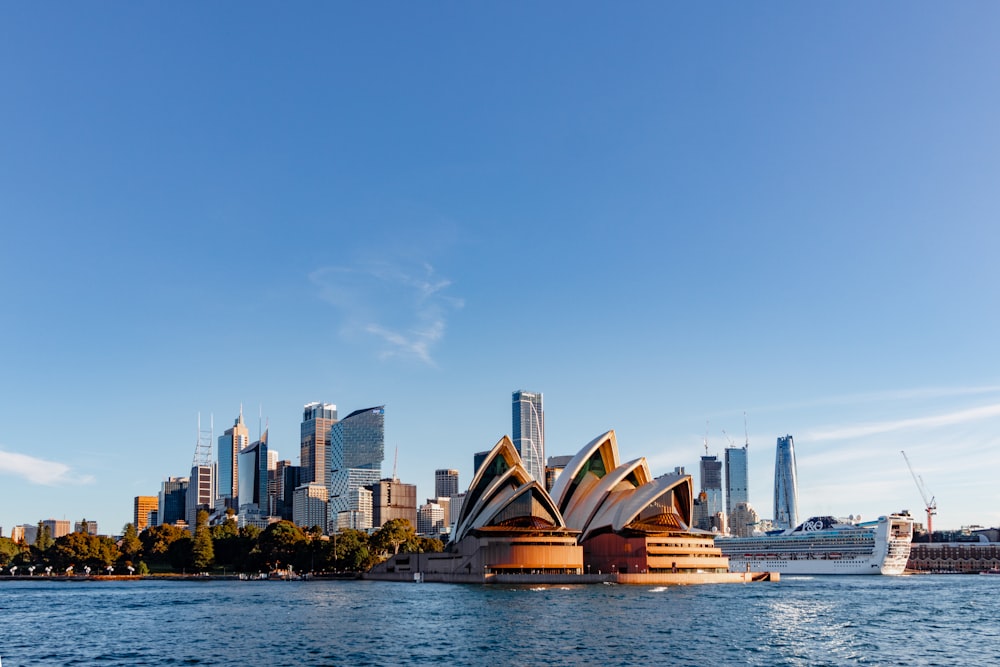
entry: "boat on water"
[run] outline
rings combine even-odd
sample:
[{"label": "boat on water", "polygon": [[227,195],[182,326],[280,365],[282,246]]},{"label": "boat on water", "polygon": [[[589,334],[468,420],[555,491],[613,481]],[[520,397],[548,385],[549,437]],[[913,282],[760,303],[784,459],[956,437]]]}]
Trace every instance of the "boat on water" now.
[{"label": "boat on water", "polygon": [[908,561],[913,533],[913,518],[906,512],[879,517],[876,521],[860,522],[827,516],[811,518],[793,529],[748,537],[717,537],[715,543],[729,559],[729,567],[731,572],[752,571],[778,572],[783,575],[875,574],[894,575],[902,574]]}]

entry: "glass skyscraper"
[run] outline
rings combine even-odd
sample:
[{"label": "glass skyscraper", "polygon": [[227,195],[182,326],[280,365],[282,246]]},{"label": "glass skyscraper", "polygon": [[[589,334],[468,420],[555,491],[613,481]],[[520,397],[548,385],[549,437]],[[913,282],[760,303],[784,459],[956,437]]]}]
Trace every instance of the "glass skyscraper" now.
[{"label": "glass skyscraper", "polygon": [[239,452],[239,495],[240,513],[254,513],[264,515],[268,513],[268,491],[267,487],[268,479],[267,461],[268,455],[268,433],[266,430],[258,440]]},{"label": "glass skyscraper", "polygon": [[543,485],[545,484],[544,414],[542,394],[523,391],[512,392],[512,441],[519,454],[526,469],[532,477]]},{"label": "glass skyscraper", "polygon": [[791,435],[777,438],[774,483],[774,521],[776,528],[786,529],[796,527],[798,523],[797,496],[797,472],[793,439]]},{"label": "glass skyscraper", "polygon": [[725,475],[726,497],[725,501],[727,518],[732,525],[731,515],[739,503],[749,503],[748,478],[748,447],[730,447],[725,450],[724,456],[725,462]]},{"label": "glass skyscraper", "polygon": [[[338,513],[359,511],[357,490],[378,482],[381,477],[381,469],[384,458],[384,405],[355,411],[331,426],[330,436],[328,488],[329,506],[328,528],[332,529],[338,524]],[[371,526],[371,516],[367,523]]]}]

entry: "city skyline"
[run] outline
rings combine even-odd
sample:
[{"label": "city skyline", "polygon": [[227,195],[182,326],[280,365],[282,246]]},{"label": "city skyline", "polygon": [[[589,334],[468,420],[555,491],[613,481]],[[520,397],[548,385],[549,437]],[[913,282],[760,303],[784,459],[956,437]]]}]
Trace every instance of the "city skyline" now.
[{"label": "city skyline", "polygon": [[997,182],[1000,177],[1000,45],[993,34],[1000,6],[885,3],[874,7],[719,4],[713,6],[558,4],[531,7],[315,6],[295,16],[264,3],[222,8],[10,5],[1,9],[0,229],[0,527],[47,519],[94,520],[110,534],[132,519],[134,497],[158,495],[164,478],[190,476],[196,419],[229,427],[240,404],[269,418],[268,447],[294,463],[301,455],[302,405],[319,400],[346,406],[386,405],[385,446],[421,500],[432,496],[438,467],[471,481],[473,454],[511,432],[510,394],[521,387],[545,393],[545,456],[567,455],[614,428],[627,461],[645,455],[654,476],[681,466],[696,476],[707,428],[709,455],[723,456],[729,434],[748,432],[749,501],[764,519],[773,517],[774,442],[786,433],[795,436],[800,516],[879,516],[904,509],[921,518],[923,502],[900,452],[904,449],[937,503],[936,528],[1000,524],[995,478],[1000,462],[1000,376],[995,365],[1000,283]]}]

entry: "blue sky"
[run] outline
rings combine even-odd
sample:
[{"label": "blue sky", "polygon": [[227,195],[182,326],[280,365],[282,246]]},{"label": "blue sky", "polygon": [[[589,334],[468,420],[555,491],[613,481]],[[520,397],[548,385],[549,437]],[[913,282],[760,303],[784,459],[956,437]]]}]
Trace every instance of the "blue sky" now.
[{"label": "blue sky", "polygon": [[796,438],[801,513],[873,516],[905,508],[922,517],[920,497],[899,450],[905,450],[940,505],[935,526],[1000,525],[1000,374],[997,367],[1000,146],[1000,8],[990,3],[767,4],[719,3],[703,6],[675,3],[383,3],[370,7],[323,3],[5,5],[0,16],[0,526],[87,517],[111,533],[131,519],[133,496],[156,493],[164,477],[189,473],[200,414],[221,434],[243,406],[255,438],[260,413],[269,422],[272,447],[296,462],[302,405],[315,400],[336,403],[341,414],[385,404],[388,476],[398,446],[398,475],[429,497],[436,467],[456,467],[469,483],[473,456],[510,432],[510,392],[521,388],[545,394],[547,455],[571,453],[612,427],[625,457],[647,456],[656,475],[682,465],[695,474],[707,432],[710,454],[750,433],[751,503],[770,517],[775,440],[788,432]]}]

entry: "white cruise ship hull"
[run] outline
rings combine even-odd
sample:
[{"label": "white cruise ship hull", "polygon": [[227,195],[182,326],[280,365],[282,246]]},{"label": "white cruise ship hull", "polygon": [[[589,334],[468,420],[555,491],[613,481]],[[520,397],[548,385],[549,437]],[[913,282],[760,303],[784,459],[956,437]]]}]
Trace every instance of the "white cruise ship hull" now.
[{"label": "white cruise ship hull", "polygon": [[912,519],[907,515],[893,515],[889,517],[881,517],[873,524],[826,530],[799,530],[786,534],[741,538],[718,538],[715,543],[729,559],[730,572],[775,572],[786,575],[898,575],[904,572],[909,555],[912,532]]}]

